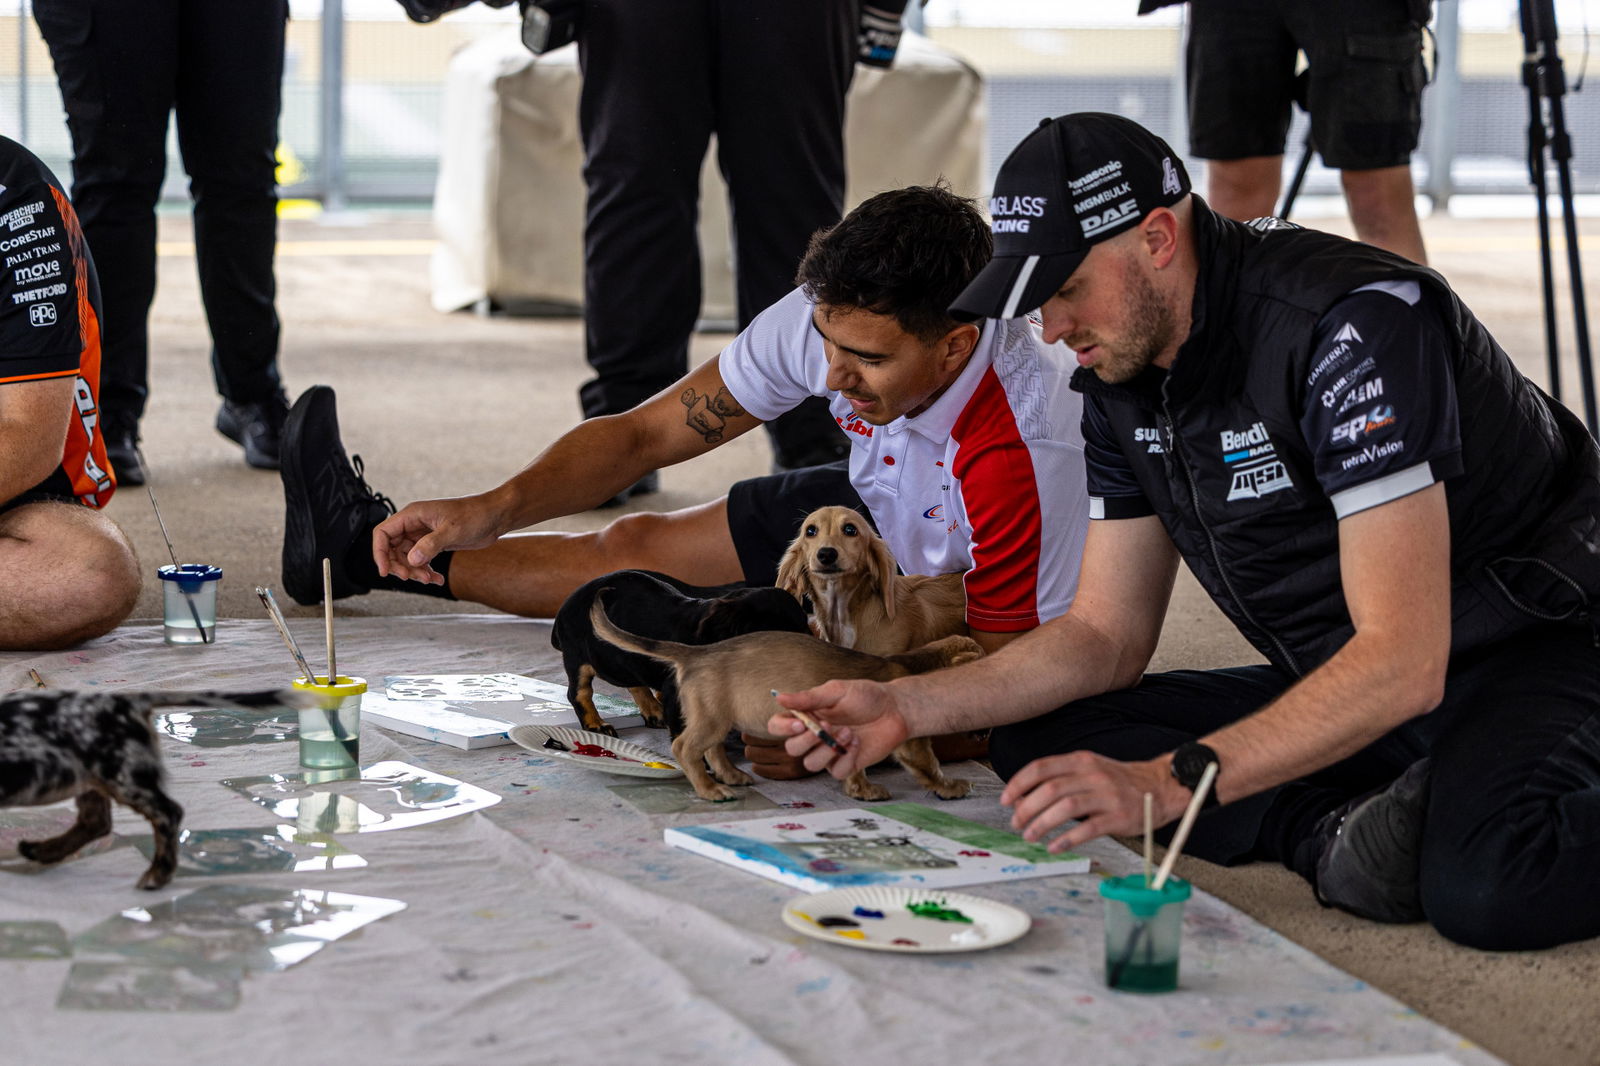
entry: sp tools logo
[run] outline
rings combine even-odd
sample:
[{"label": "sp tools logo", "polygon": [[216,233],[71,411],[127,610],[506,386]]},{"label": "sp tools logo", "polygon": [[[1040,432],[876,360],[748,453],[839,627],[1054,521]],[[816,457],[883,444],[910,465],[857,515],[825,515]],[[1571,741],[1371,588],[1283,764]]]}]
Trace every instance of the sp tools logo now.
[{"label": "sp tools logo", "polygon": [[1370,410],[1334,427],[1329,440],[1334,444],[1345,443],[1355,443],[1374,432],[1392,425],[1396,422],[1394,406],[1381,403]]}]

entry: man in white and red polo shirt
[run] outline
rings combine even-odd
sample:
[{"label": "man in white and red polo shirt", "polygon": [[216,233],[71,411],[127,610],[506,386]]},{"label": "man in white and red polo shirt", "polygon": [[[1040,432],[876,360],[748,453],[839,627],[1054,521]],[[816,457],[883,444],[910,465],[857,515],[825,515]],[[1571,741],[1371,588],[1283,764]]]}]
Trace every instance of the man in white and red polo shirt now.
[{"label": "man in white and red polo shirt", "polygon": [[[1064,345],[1043,343],[1038,326],[1026,321],[956,321],[947,306],[987,262],[993,244],[988,224],[973,203],[937,186],[879,193],[814,238],[798,274],[799,287],[755,319],[722,353],[629,413],[581,422],[500,487],[478,495],[413,503],[395,515],[344,454],[331,389],[317,386],[299,398],[286,426],[283,468],[287,508],[282,585],[302,604],[322,598],[320,559],[333,559],[335,597],[385,588],[447,596],[534,617],[550,617],[578,585],[617,568],[657,569],[694,584],[773,584],[778,560],[806,513],[825,504],[864,505],[906,573],[965,572],[969,628],[991,650],[1067,609],[1073,595],[1088,517],[1079,396],[1066,388],[1076,360]],[[850,461],[738,482],[726,497],[673,512],[627,514],[597,532],[508,535],[512,530],[593,507],[641,474],[700,455],[811,397],[825,396],[851,447]]]}]

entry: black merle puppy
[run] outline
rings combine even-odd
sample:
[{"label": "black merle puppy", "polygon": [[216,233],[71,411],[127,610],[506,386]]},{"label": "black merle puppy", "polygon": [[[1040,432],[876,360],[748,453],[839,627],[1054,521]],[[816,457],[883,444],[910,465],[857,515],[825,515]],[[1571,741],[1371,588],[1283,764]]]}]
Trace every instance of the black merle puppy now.
[{"label": "black merle puppy", "polygon": [[589,610],[598,592],[606,589],[606,613],[621,627],[639,635],[690,644],[707,644],[745,633],[767,630],[809,632],[804,609],[791,594],[778,588],[735,585],[708,587],[693,586],[656,571],[624,570],[601,576],[580,587],[564,602],[554,620],[551,642],[562,654],[569,682],[568,697],[584,729],[616,736],[615,730],[601,720],[592,700],[594,678],[628,689],[648,725],[667,727],[674,738],[683,728],[670,664],[621,649],[594,634]]},{"label": "black merle puppy", "polygon": [[290,690],[235,693],[154,691],[117,693],[27,690],[0,696],[0,807],[45,805],[76,796],[78,819],[66,832],[47,840],[19,842],[17,851],[26,859],[46,864],[57,862],[111,831],[111,800],[119,801],[150,820],[153,832],[153,861],[138,882],[140,889],[158,889],[170,880],[176,867],[178,829],[184,811],[163,789],[164,769],[151,719],[153,708],[185,706],[302,707],[315,705],[309,694]]}]

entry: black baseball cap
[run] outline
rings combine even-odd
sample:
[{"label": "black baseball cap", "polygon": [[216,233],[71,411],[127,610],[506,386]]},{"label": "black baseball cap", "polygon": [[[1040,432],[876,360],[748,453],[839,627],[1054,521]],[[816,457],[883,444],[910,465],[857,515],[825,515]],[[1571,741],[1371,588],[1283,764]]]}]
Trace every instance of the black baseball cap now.
[{"label": "black baseball cap", "polygon": [[990,204],[994,242],[993,259],[950,306],[951,316],[963,320],[1015,317],[1037,309],[1063,285],[1094,245],[1129,229],[1153,209],[1174,204],[1192,189],[1179,156],[1160,138],[1131,120],[1109,113],[1081,112],[1045,120],[1013,150],[999,170]]}]

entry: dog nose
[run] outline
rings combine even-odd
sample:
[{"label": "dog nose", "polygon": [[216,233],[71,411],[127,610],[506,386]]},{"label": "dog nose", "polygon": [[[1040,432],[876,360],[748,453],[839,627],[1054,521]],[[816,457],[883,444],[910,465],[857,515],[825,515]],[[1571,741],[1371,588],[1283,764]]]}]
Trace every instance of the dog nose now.
[{"label": "dog nose", "polygon": [[816,552],[816,556],[818,563],[824,566],[833,566],[837,562],[838,552],[836,548],[830,547],[822,547]]}]

